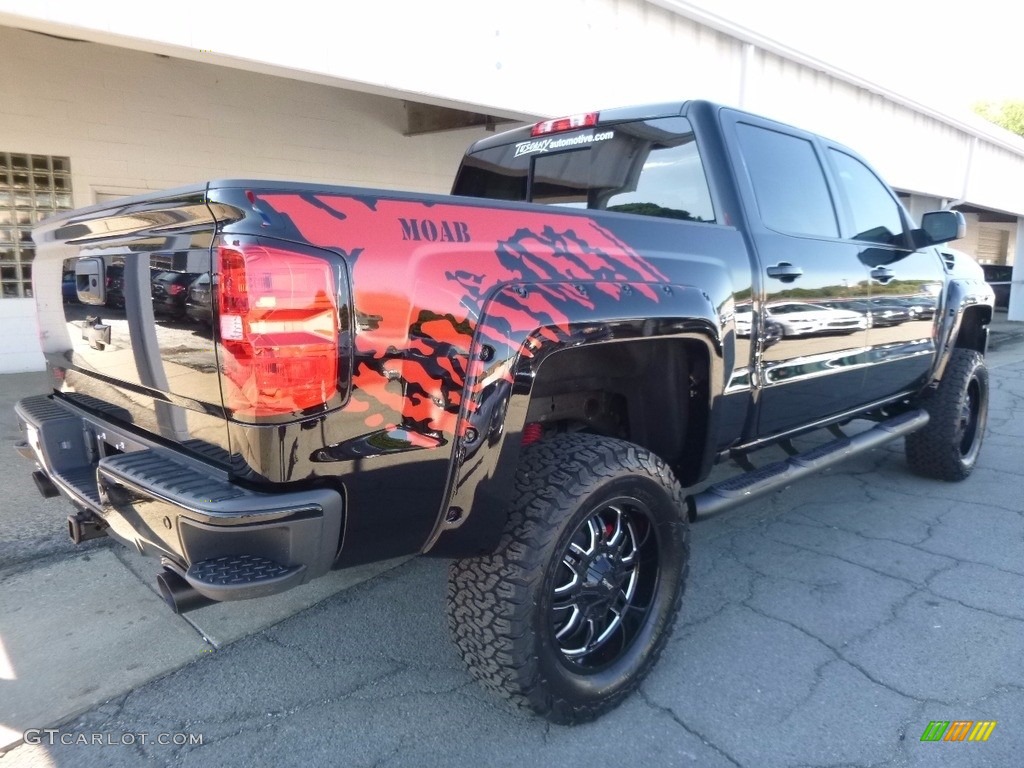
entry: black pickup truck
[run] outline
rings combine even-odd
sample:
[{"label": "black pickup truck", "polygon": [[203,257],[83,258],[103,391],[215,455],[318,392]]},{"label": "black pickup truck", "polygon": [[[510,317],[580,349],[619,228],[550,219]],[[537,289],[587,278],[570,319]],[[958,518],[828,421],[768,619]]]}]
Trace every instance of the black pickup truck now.
[{"label": "black pickup truck", "polygon": [[[40,491],[70,499],[69,533],[77,541],[108,535],[160,560],[159,588],[174,610],[277,593],[352,564],[414,554],[451,558],[447,612],[454,640],[476,678],[508,699],[561,723],[590,719],[621,701],[652,667],[671,631],[688,572],[688,522],[779,488],[856,453],[904,436],[909,469],[940,480],[964,480],[977,461],[986,422],[988,380],[984,361],[993,297],[976,263],[935,247],[962,234],[963,218],[951,210],[925,214],[918,227],[871,168],[850,150],[814,134],[708,102],[690,101],[575,115],[488,137],[469,148],[449,197],[305,184],[228,179],[88,208],[45,220],[35,231],[34,289],[52,390],[16,406]],[[212,324],[154,315],[153,276],[170,272],[210,282]],[[831,441],[799,454],[790,438],[819,428],[833,431]],[[123,308],[109,304],[103,277],[112,267],[123,273]],[[782,446],[791,457],[755,467],[750,456],[766,446]],[[873,323],[874,306],[927,306]],[[709,485],[711,469],[731,459],[738,474]],[[78,302],[62,302],[61,277],[74,272]]]}]

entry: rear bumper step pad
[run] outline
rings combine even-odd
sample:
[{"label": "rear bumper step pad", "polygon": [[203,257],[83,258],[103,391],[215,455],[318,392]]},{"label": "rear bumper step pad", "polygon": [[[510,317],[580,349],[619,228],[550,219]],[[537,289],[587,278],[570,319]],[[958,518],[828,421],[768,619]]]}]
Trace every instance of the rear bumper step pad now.
[{"label": "rear bumper step pad", "polygon": [[200,594],[217,601],[231,600],[243,595],[247,598],[263,596],[279,592],[301,583],[305,566],[299,565],[287,567],[267,558],[244,554],[209,559],[191,565],[184,574],[185,580]]},{"label": "rear bumper step pad", "polygon": [[340,491],[330,488],[311,488],[273,493],[255,491],[232,482],[226,472],[164,447],[145,443],[125,435],[126,452],[98,458],[91,444],[97,427],[122,437],[116,428],[91,416],[86,418],[51,397],[39,396],[20,400],[15,409],[26,430],[26,448],[42,467],[41,472],[76,504],[94,514],[108,535],[149,555],[167,559],[194,590],[213,600],[232,600],[259,597],[283,591],[329,571],[340,548],[343,525],[343,501]]}]

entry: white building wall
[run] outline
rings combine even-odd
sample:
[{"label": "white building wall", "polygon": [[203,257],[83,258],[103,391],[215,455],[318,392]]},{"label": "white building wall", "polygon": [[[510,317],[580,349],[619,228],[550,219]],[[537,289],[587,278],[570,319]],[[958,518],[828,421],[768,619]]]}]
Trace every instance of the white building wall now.
[{"label": "white building wall", "polygon": [[[0,146],[7,151],[70,156],[76,205],[92,203],[96,192],[127,192],[168,187],[216,176],[254,176],[433,191],[446,190],[464,147],[483,132],[467,130],[409,139],[402,136],[402,98],[516,118],[569,113],[607,106],[700,97],[736,105],[818,131],[855,148],[902,190],[1024,215],[1024,140],[970,118],[950,118],[702,12],[680,0],[522,0],[514,6],[465,0],[437,4],[411,0],[331,4],[294,0],[278,12],[240,12],[237,4],[179,1],[172,12],[155,16],[149,4],[119,0],[27,4],[22,0],[0,0],[0,54],[6,67],[0,86]],[[28,302],[3,299],[0,315],[30,316]],[[6,359],[24,359],[7,334],[0,343],[0,371]],[[91,41],[75,42],[32,34],[16,27]]]},{"label": "white building wall", "polygon": [[[175,12],[154,16],[149,4],[119,0],[27,4],[22,0],[0,0],[0,24],[36,29],[210,63],[371,92],[405,96],[429,103],[466,107],[504,117],[550,116],[618,105],[702,97],[738,105],[817,130],[850,145],[879,167],[890,183],[902,189],[956,199],[962,195],[972,140],[979,137],[978,161],[969,186],[980,198],[970,202],[1024,215],[1024,185],[1014,189],[1005,179],[1024,177],[1024,140],[975,118],[945,116],[727,22],[681,0],[521,0],[513,5],[465,0],[449,0],[441,5],[420,0],[325,4],[311,0],[293,0],[278,13],[242,12],[232,3],[176,2]],[[986,161],[991,150],[998,162]]]},{"label": "white building wall", "polygon": [[0,326],[3,330],[0,336],[0,373],[12,373],[43,370],[44,362],[40,349],[38,324],[36,318],[34,301],[30,299],[0,299]]},{"label": "white building wall", "polygon": [[972,204],[1016,214],[1024,213],[1024,157],[1005,148],[979,142],[974,153],[972,177],[969,184],[967,197]]},{"label": "white building wall", "polygon": [[1002,263],[1013,265],[1016,261],[1016,247],[1018,222],[981,222],[978,214],[969,213],[964,215],[967,221],[967,233],[964,239],[953,241],[950,245],[955,248],[966,252],[980,259],[979,248],[979,242],[982,229],[993,230],[1000,230],[1007,233],[1006,252]]},{"label": "white building wall", "polygon": [[7,72],[0,80],[0,146],[7,151],[70,156],[76,205],[92,204],[95,189],[135,191],[166,188],[216,177],[263,177],[439,192],[448,190],[466,145],[485,134],[480,128],[414,137],[403,137],[404,115],[402,101],[304,82],[90,43],[65,41],[0,26],[0,46]]},{"label": "white building wall", "polygon": [[[1024,259],[1014,262],[1011,280],[1012,281],[1007,316],[1009,320],[1024,322]],[[1024,217],[1017,219],[1017,227],[1014,248],[1016,252],[1024,252]]]},{"label": "white building wall", "polygon": [[[866,89],[765,51],[757,51],[750,59],[745,108],[819,133],[849,146],[864,156],[890,184],[900,189],[955,200],[962,195],[970,152],[970,137],[950,125],[931,119],[912,109]],[[1024,174],[1023,153],[1018,160]]]},{"label": "white building wall", "polygon": [[[0,50],[6,75],[0,79],[0,151],[70,157],[75,206],[93,205],[97,192],[128,194],[171,187],[218,177],[283,179],[431,192],[447,192],[466,146],[486,134],[479,128],[408,138],[402,135],[405,108],[399,100],[299,81],[91,43],[66,41],[0,26]],[[0,373],[41,369],[44,361],[38,349],[34,305],[32,299],[0,299]]]}]

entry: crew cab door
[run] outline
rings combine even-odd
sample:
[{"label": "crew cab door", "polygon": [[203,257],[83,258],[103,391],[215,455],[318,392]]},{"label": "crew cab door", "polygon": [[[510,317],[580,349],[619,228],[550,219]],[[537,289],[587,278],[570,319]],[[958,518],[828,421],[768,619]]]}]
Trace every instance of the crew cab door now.
[{"label": "crew cab door", "polygon": [[756,370],[759,389],[759,437],[784,432],[869,402],[864,390],[866,356],[868,345],[868,315],[843,305],[870,298],[870,269],[859,257],[864,245],[843,239],[835,194],[830,181],[822,141],[797,129],[724,109],[721,118],[760,271],[751,299],[753,341],[757,342]]},{"label": "crew cab door", "polygon": [[[870,300],[873,322],[868,335],[870,349],[863,393],[868,400],[879,400],[907,390],[917,389],[929,373],[937,351],[935,326],[939,322],[938,307],[945,278],[945,269],[938,249],[932,245],[915,251],[910,233],[914,225],[894,194],[863,161],[846,148],[828,144],[825,153],[838,193],[841,228],[844,239],[857,249],[857,258],[868,269],[870,278]],[[906,315],[892,311],[886,312],[887,308],[906,310]]]}]

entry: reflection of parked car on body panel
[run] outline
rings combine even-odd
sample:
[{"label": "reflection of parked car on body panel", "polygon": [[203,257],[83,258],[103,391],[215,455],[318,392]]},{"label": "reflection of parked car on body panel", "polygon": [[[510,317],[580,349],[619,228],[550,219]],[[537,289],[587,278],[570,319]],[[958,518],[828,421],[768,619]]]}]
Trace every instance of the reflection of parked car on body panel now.
[{"label": "reflection of parked car on body panel", "polygon": [[780,325],[785,336],[809,335],[817,333],[846,332],[850,333],[867,328],[867,317],[855,311],[839,310],[824,306],[799,302],[784,302],[768,306],[767,311],[768,317]]},{"label": "reflection of parked car on body panel", "polygon": [[925,295],[914,296],[888,297],[872,299],[872,304],[887,305],[895,305],[904,307],[910,312],[910,319],[917,320],[934,318],[936,303],[936,297]]},{"label": "reflection of parked car on body panel", "polygon": [[63,272],[61,286],[63,303],[67,304],[72,303],[79,303],[77,292],[76,276],[74,271]]},{"label": "reflection of parked car on body panel", "polygon": [[212,297],[210,273],[204,273],[194,280],[189,287],[185,304],[186,314],[192,319],[212,325]]},{"label": "reflection of parked car on body panel", "polygon": [[121,264],[107,265],[105,272],[105,305],[108,307],[121,308],[125,308],[125,301],[123,289],[124,279],[124,266]]},{"label": "reflection of parked car on body panel", "polygon": [[897,325],[912,319],[910,308],[896,303],[891,302],[883,298],[870,301],[871,322],[875,326],[890,326]]},{"label": "reflection of parked car on body panel", "polygon": [[152,285],[152,297],[154,313],[178,319],[184,318],[186,313],[186,300],[190,283],[196,278],[197,274],[167,271],[162,271],[154,274],[151,281]]},{"label": "reflection of parked car on body panel", "polygon": [[865,315],[868,319],[868,326],[882,327],[897,325],[912,318],[908,308],[884,300],[876,302],[864,299],[827,302],[826,305],[834,309],[853,311]]},{"label": "reflection of parked car on body panel", "polygon": [[748,303],[736,305],[734,313],[735,326],[737,335],[743,337],[747,337],[751,335],[752,321],[752,305]]},{"label": "reflection of parked car on body panel", "polygon": [[[785,336],[809,335],[814,333],[849,332],[866,328],[869,324],[866,307],[863,311],[841,309],[838,302],[819,305],[797,302],[785,302],[768,307],[763,330],[771,343]],[[737,335],[743,337],[751,335],[752,313],[750,304],[738,305],[734,315]]]}]

